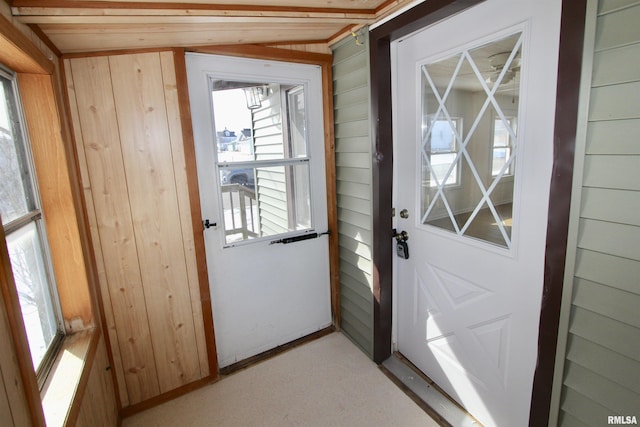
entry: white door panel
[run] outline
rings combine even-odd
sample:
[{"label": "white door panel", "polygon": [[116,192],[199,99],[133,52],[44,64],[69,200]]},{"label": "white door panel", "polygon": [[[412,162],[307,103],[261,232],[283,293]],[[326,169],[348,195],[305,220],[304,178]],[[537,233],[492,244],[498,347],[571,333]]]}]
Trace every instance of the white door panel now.
[{"label": "white door panel", "polygon": [[[187,68],[202,213],[214,226],[204,230],[218,360],[221,368],[325,328],[331,324],[328,243],[326,235],[289,244],[272,243],[286,237],[309,236],[327,231],[326,187],[324,157],[324,139],[320,68],[315,66],[197,54],[187,54]],[[230,128],[240,114],[250,114],[242,129]],[[239,91],[243,105],[219,94]],[[233,108],[237,108],[238,114],[222,114]],[[255,89],[255,100],[249,97],[250,88]],[[242,93],[246,90],[246,107]]]},{"label": "white door panel", "polygon": [[407,208],[409,218],[396,218],[397,229],[408,231],[409,259],[396,260],[396,332],[398,349],[486,426],[527,426],[537,351],[538,326],[542,293],[549,184],[551,171],[560,6],[551,0],[490,0],[393,44],[395,204],[396,212]]}]

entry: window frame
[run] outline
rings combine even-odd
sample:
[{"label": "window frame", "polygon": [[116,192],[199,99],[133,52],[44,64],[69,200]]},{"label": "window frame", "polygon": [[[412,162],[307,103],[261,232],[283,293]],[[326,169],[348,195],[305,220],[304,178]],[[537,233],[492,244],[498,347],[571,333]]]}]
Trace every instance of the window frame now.
[{"label": "window frame", "polygon": [[[66,333],[60,298],[58,291],[47,234],[33,155],[33,151],[29,137],[19,86],[16,73],[1,65],[0,66],[0,78],[7,81],[11,87],[12,93],[4,95],[13,98],[15,113],[18,124],[18,134],[12,135],[13,143],[20,146],[22,159],[19,159],[28,173],[28,179],[32,208],[23,215],[10,221],[2,226],[6,242],[13,235],[34,224],[36,229],[45,278],[53,315],[52,320],[56,326],[54,335],[37,367],[30,361],[36,376],[38,387],[42,390],[64,341]],[[23,327],[27,331],[22,308],[19,304],[20,313]],[[30,353],[32,353],[31,345],[28,333],[26,333]],[[28,183],[23,176],[22,181]],[[15,292],[18,294],[17,283]]]}]

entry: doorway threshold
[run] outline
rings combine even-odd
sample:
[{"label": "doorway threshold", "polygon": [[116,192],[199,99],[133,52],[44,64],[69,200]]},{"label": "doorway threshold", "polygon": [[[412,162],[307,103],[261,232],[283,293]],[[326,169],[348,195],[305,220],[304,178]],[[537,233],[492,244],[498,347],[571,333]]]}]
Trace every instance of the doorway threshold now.
[{"label": "doorway threshold", "polygon": [[422,373],[409,363],[402,355],[395,353],[380,365],[381,370],[424,410],[435,420],[443,426],[450,427],[482,427],[481,423],[475,419],[443,392]]}]

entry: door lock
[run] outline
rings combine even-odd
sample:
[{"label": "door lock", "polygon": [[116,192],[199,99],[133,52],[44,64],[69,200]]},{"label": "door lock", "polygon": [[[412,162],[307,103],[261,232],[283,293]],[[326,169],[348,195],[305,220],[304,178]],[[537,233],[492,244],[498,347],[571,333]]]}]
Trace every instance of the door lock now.
[{"label": "door lock", "polygon": [[396,253],[399,258],[405,259],[409,259],[409,248],[407,242],[409,236],[406,231],[397,232],[396,229],[393,229],[393,236],[396,240]]},{"label": "door lock", "polygon": [[402,209],[400,212],[400,216],[402,219],[406,219],[409,218],[409,213],[407,209]]},{"label": "door lock", "polygon": [[394,228],[393,233],[393,237],[399,242],[404,241],[402,242],[406,242],[409,238],[409,236],[407,232],[405,231],[397,232]]}]

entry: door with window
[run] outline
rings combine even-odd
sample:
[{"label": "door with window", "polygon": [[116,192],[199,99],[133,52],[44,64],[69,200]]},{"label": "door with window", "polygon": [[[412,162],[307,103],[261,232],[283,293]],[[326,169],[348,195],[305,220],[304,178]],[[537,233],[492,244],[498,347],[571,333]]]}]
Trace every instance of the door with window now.
[{"label": "door with window", "polygon": [[324,135],[321,99],[321,69],[315,66],[197,54],[189,54],[187,58],[188,79],[209,276],[219,365],[224,367],[322,329],[331,324],[328,239],[323,233],[327,230],[326,185],[324,163]]},{"label": "door with window", "polygon": [[542,295],[549,184],[552,164],[552,145],[560,8],[554,1],[489,0],[393,44],[395,156],[395,207],[402,214],[395,220],[398,231],[408,232],[409,259],[397,259],[395,280],[397,349],[486,426],[527,426],[537,351],[538,325]]}]

